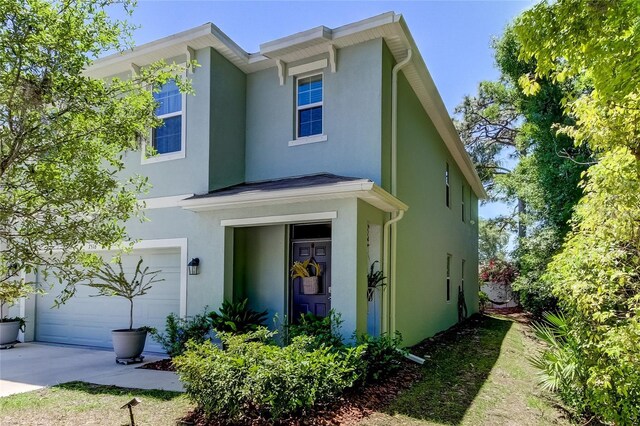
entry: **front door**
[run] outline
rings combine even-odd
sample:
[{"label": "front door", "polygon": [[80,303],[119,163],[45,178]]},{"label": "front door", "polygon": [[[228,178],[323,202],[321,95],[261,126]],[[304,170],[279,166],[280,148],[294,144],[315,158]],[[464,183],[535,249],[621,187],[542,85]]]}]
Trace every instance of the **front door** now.
[{"label": "front door", "polygon": [[[292,302],[291,317],[293,322],[297,322],[301,314],[309,312],[322,317],[326,316],[331,308],[331,241],[328,239],[313,239],[301,241],[292,241],[292,262],[295,261],[303,262],[308,259],[314,260],[321,266],[321,274],[318,281],[318,286],[317,293],[310,294],[305,292],[302,280],[302,278],[290,279]],[[310,272],[314,272],[314,268],[310,268]]]}]

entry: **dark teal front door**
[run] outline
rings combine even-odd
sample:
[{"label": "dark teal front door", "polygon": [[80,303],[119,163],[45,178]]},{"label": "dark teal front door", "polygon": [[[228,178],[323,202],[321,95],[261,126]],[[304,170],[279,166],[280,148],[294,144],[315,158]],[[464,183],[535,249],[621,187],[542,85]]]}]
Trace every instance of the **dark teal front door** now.
[{"label": "dark teal front door", "polygon": [[[292,261],[298,261],[302,262],[308,259],[313,259],[321,266],[321,274],[318,281],[318,289],[317,293],[310,294],[305,292],[302,280],[302,278],[290,279],[292,301],[291,314],[292,322],[297,322],[301,314],[308,313],[312,313],[322,317],[326,316],[331,308],[331,241],[327,239],[311,239],[313,240],[295,241],[292,242]],[[313,267],[309,269],[313,272]]]}]

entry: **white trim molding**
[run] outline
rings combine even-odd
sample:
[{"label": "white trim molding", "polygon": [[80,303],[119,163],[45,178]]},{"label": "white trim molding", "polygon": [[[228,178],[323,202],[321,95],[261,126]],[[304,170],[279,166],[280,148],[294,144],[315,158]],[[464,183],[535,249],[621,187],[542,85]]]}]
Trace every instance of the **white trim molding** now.
[{"label": "white trim molding", "polygon": [[276,60],[276,64],[278,71],[279,80],[280,86],[283,86],[285,82],[285,66],[284,62],[280,59]]},{"label": "white trim molding", "polygon": [[138,202],[141,208],[146,210],[168,208],[179,207],[179,202],[194,195],[193,193],[189,194],[185,194],[170,196],[149,198],[145,199],[139,199]]},{"label": "white trim molding", "polygon": [[294,140],[288,142],[288,146],[294,146],[303,145],[321,142],[325,142],[328,139],[326,134],[319,134],[321,135],[316,135],[304,137],[301,137]]},{"label": "white trim molding", "polygon": [[196,58],[196,54],[194,49],[188,45],[186,47],[186,63],[187,69],[186,71],[191,73],[192,75],[195,71],[195,67],[191,67],[191,62],[195,60]]},{"label": "white trim molding", "polygon": [[312,201],[324,201],[337,199],[358,198],[385,212],[395,212],[401,210],[406,210],[410,207],[367,179],[356,179],[358,180],[301,188],[296,188],[266,191],[251,191],[229,195],[209,196],[182,200],[178,203],[184,209],[197,212],[270,205],[278,205]]},{"label": "white trim molding", "polygon": [[[188,238],[172,238],[170,239],[149,239],[137,241],[130,245],[132,250],[143,250],[169,248],[176,248],[180,250],[180,291],[179,289],[180,298],[179,302],[180,310],[179,315],[184,318],[187,314],[187,302],[188,290],[187,286]],[[93,244],[87,244],[83,250],[94,252],[108,252],[117,251],[118,248],[109,249]]]},{"label": "white trim molding", "polygon": [[261,225],[267,225],[291,223],[297,223],[312,222],[335,219],[337,218],[337,211],[329,211],[325,212],[299,214],[268,216],[255,217],[235,219],[227,219],[219,221],[222,227],[243,227]]},{"label": "white trim molding", "polygon": [[[186,158],[187,128],[187,93],[181,93],[181,111],[162,115],[158,117],[163,120],[171,117],[181,116],[181,149],[178,151],[162,154],[156,154],[151,156],[147,156],[147,149],[148,145],[153,145],[153,129],[150,129],[148,140],[143,141],[141,152],[141,164],[143,165],[157,163],[167,161],[182,159]],[[186,78],[188,74],[185,68],[183,75]],[[180,65],[188,66],[188,63],[181,63]]]},{"label": "white trim molding", "polygon": [[187,314],[187,301],[188,293],[187,280],[188,246],[188,238],[175,238],[171,239],[151,239],[139,241],[133,244],[132,249],[137,250],[160,248],[180,248],[180,268],[179,313],[180,317],[184,318]]},{"label": "white trim molding", "polygon": [[295,76],[318,70],[323,69],[327,67],[327,58],[319,60],[300,65],[291,67],[288,70],[288,76]]},{"label": "white trim molding", "polygon": [[329,60],[331,72],[334,73],[337,71],[337,50],[335,46],[336,45],[331,44],[328,51],[329,53]]}]

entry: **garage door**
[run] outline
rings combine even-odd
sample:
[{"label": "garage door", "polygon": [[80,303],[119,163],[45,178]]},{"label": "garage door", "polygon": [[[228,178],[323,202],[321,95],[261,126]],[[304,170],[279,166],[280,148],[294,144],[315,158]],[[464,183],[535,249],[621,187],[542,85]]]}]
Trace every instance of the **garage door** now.
[{"label": "garage door", "polygon": [[[111,337],[111,330],[127,328],[129,320],[129,301],[119,297],[91,297],[98,291],[80,284],[76,294],[59,308],[52,308],[54,299],[60,294],[62,286],[58,284],[45,295],[37,298],[36,305],[36,320],[35,337],[37,341],[112,348]],[[179,314],[180,268],[180,251],[166,250],[138,251],[123,257],[124,272],[132,275],[139,258],[143,258],[143,268],[149,265],[150,271],[160,270],[158,277],[165,280],[153,284],[152,289],[142,296],[137,297],[134,301],[134,327],[149,326],[163,331],[166,318],[171,312]],[[163,352],[162,348],[149,336],[145,347],[145,351]]]}]

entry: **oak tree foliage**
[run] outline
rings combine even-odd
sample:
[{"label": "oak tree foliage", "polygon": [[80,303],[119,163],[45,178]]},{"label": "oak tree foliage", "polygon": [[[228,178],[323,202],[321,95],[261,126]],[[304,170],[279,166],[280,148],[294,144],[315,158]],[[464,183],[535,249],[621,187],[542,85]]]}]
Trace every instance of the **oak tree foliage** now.
[{"label": "oak tree foliage", "polygon": [[131,49],[133,27],[125,21],[113,19],[106,12],[118,6],[129,12],[135,4],[130,0],[0,0],[0,282],[18,279],[17,271],[51,271],[68,284],[61,301],[74,294],[74,284],[85,276],[85,267],[99,265],[99,258],[82,250],[88,243],[111,249],[127,238],[123,222],[137,215],[137,195],[147,187],[147,179],[123,173],[123,156],[126,151],[137,150],[152,128],[161,124],[154,116],[155,104],[150,88],[156,89],[171,79],[177,79],[181,90],[189,91],[188,82],[180,78],[184,68],[174,64],[156,63],[125,79],[95,79],[86,71],[97,57]]},{"label": "oak tree foliage", "polygon": [[536,68],[520,77],[519,82],[524,91],[535,96],[541,88],[540,81],[546,79],[561,84],[571,78],[584,82],[583,89],[562,99],[565,110],[575,121],[560,127],[560,131],[574,139],[577,147],[589,147],[598,161],[587,169],[580,184],[584,195],[576,207],[571,231],[562,248],[549,265],[545,280],[551,284],[566,318],[561,344],[551,347],[543,360],[548,382],[557,382],[562,395],[580,411],[616,424],[640,424],[640,226],[640,3],[634,0],[563,0],[555,2],[542,2],[523,14],[517,21],[514,28],[522,47],[519,55],[522,60],[535,59]]}]

